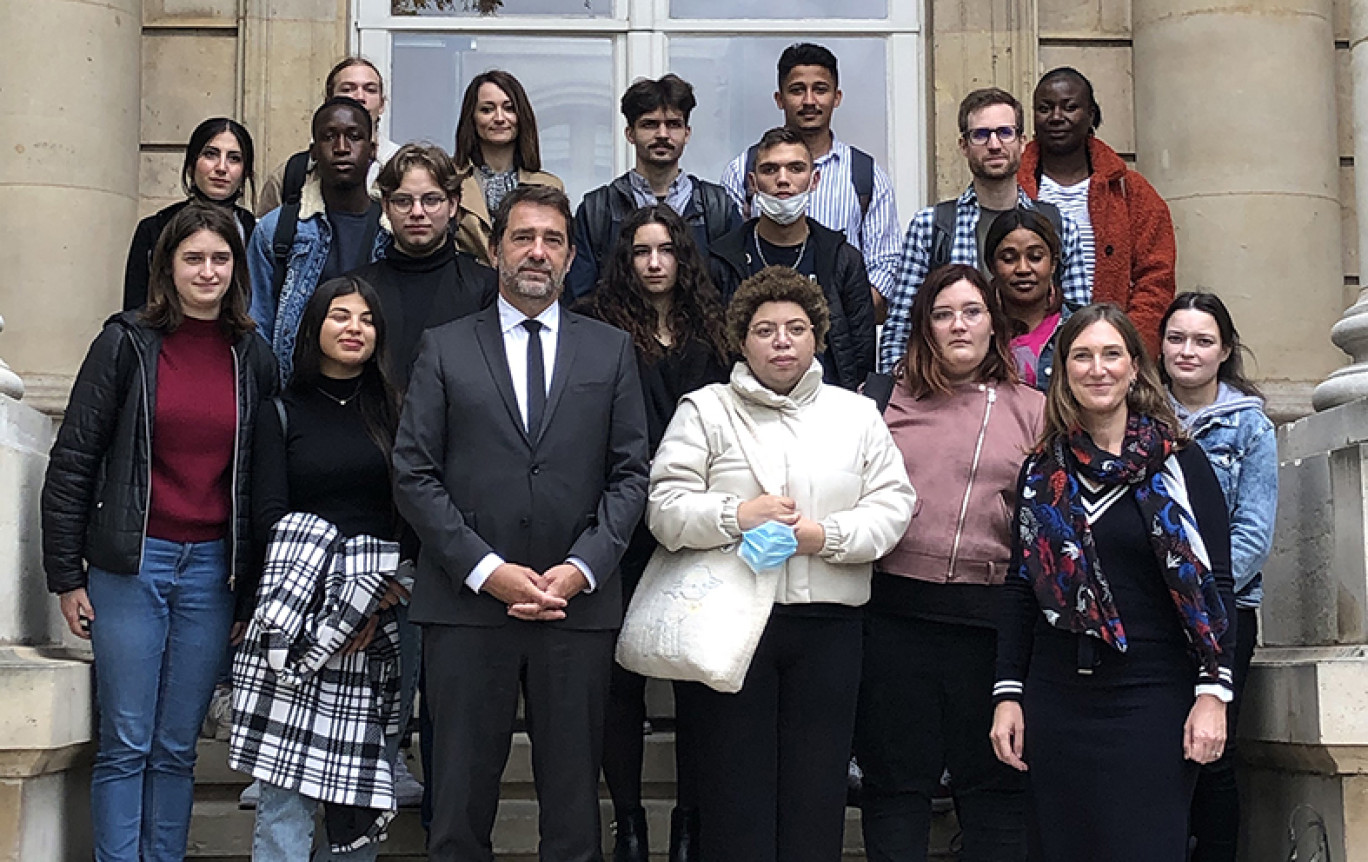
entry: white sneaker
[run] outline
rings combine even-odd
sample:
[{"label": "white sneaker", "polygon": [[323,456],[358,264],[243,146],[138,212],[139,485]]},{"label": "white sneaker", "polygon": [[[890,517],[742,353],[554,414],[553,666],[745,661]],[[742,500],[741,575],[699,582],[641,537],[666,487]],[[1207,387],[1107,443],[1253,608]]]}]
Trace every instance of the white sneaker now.
[{"label": "white sneaker", "polygon": [[259,802],[261,791],[261,785],[259,780],[255,780],[241,792],[239,799],[239,809],[255,809]]},{"label": "white sneaker", "polygon": [[405,757],[401,751],[393,770],[394,784],[394,791],[398,806],[402,808],[420,807],[424,791],[423,785],[413,776],[408,768]]},{"label": "white sneaker", "polygon": [[221,741],[228,741],[231,735],[231,688],[224,686],[220,686],[215,688],[206,714],[200,730],[200,737],[207,739],[215,739]]}]

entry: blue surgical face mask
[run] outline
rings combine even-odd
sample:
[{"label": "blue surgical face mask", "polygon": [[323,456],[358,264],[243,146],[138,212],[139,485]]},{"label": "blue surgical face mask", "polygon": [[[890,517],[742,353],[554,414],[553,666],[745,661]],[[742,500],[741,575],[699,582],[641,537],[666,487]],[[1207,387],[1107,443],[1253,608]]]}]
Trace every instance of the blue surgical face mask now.
[{"label": "blue surgical face mask", "polygon": [[774,521],[768,521],[743,533],[742,541],[737,552],[755,573],[779,567],[796,552],[798,544],[793,527]]}]

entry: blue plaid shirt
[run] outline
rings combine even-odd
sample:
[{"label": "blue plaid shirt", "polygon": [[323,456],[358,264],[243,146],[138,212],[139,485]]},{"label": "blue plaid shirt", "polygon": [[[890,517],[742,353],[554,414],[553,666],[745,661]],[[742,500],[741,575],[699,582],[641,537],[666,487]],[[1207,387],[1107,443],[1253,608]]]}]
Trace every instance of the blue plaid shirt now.
[{"label": "blue plaid shirt", "polygon": [[[919,211],[909,224],[892,293],[888,297],[888,316],[881,333],[878,369],[888,373],[905,352],[910,330],[910,312],[914,296],[928,272],[934,240],[934,206]],[[1081,249],[1077,224],[1068,216],[1061,213],[1063,228],[1061,239],[1061,281],[1064,301],[1073,311],[1090,303],[1092,288]],[[972,183],[958,199],[954,234],[949,262],[979,267],[977,231],[980,208]],[[1018,188],[1018,205],[1034,209],[1036,203]]]}]

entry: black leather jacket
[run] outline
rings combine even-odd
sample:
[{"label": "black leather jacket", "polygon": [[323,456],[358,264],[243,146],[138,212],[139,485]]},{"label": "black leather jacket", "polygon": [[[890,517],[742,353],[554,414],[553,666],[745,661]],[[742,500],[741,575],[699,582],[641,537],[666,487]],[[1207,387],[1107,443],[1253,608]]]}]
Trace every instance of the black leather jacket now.
[{"label": "black leather jacket", "polygon": [[[41,499],[43,563],[49,591],[59,594],[86,585],[86,563],[114,573],[136,574],[140,569],[151,490],[151,426],[155,413],[156,377],[162,334],[138,319],[138,312],[130,311],[111,317],[93,343],[79,371],[49,459]],[[233,460],[233,493],[229,576],[231,584],[254,562],[250,549],[250,456],[256,415],[263,398],[277,392],[276,364],[267,343],[252,331],[239,338],[232,348],[237,382],[237,445]]]},{"label": "black leather jacket", "polygon": [[[830,319],[826,353],[819,357],[824,366],[824,381],[855,391],[875,367],[875,329],[873,301],[862,254],[847,242],[843,233],[828,229],[809,218],[808,222],[814,255],[815,277],[827,301]],[[757,218],[752,218],[736,230],[713,242],[708,251],[710,276],[725,302],[729,302],[741,283],[748,276]]]}]

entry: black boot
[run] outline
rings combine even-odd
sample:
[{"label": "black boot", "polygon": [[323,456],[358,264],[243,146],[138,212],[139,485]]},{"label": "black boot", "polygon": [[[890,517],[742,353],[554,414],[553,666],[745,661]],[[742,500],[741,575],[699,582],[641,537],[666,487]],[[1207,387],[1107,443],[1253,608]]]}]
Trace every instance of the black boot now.
[{"label": "black boot", "polygon": [[615,839],[613,862],[648,862],[649,854],[646,813],[644,808],[638,807],[627,811],[620,815],[614,825]]},{"label": "black boot", "polygon": [[669,862],[699,862],[699,811],[695,808],[677,807],[672,810],[669,852]]}]

